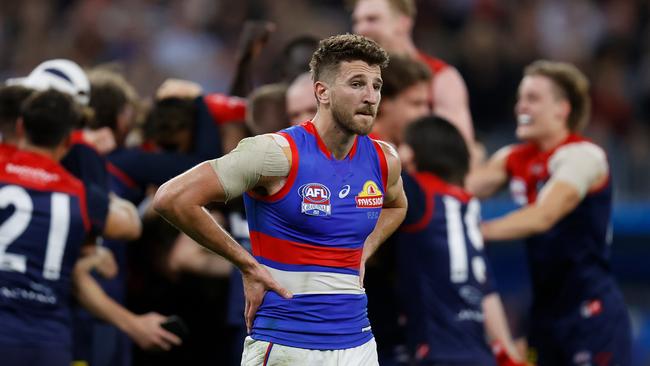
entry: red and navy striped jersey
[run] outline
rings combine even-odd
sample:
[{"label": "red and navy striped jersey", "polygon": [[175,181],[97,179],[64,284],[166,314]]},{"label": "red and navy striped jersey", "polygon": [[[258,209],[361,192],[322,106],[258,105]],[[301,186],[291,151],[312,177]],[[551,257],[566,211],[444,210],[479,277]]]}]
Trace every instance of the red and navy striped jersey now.
[{"label": "red and navy striped jersey", "polygon": [[[528,260],[530,265],[535,310],[542,310],[546,312],[563,312],[575,308],[584,300],[594,298],[615,286],[610,272],[609,261],[609,234],[612,203],[611,178],[601,186],[588,192],[579,205],[547,232],[526,239]],[[540,190],[550,178],[549,162],[559,149],[574,144],[593,144],[579,135],[571,134],[560,146],[548,151],[540,151],[534,144],[526,143],[513,147],[506,160],[506,168],[510,178],[510,189],[515,201],[522,205],[534,203]]]},{"label": "red and navy striped jersey", "polygon": [[484,250],[483,240],[479,229],[480,217],[480,203],[468,193],[459,187],[447,183],[431,173],[420,172],[412,176],[407,174],[402,175],[409,206],[405,220],[396,235],[396,245],[398,269],[398,285],[407,321],[407,342],[416,359],[442,364],[494,365],[495,361],[486,341],[482,305],[483,297],[494,291],[492,276]]},{"label": "red and navy striped jersey", "polygon": [[19,150],[2,148],[2,157],[0,161],[0,325],[0,343],[7,344],[69,346],[71,339],[69,304],[71,293],[71,275],[82,244],[91,225],[88,210],[95,200],[90,195],[88,205],[86,192],[81,182],[66,171],[56,162],[43,155]]},{"label": "red and navy striped jersey", "polygon": [[299,348],[328,350],[352,348],[363,344],[373,338],[367,314],[367,297],[359,282],[359,270],[364,242],[375,227],[382,207],[387,181],[387,162],[379,143],[365,136],[358,136],[348,156],[341,160],[334,159],[319,136],[311,121],[279,132],[288,140],[292,153],[291,169],[284,187],[275,195],[262,197],[250,192],[244,196],[253,254],[256,259],[267,268],[278,282],[294,294],[293,299],[284,299],[272,291],[267,293],[254,321],[251,336],[256,339]]}]

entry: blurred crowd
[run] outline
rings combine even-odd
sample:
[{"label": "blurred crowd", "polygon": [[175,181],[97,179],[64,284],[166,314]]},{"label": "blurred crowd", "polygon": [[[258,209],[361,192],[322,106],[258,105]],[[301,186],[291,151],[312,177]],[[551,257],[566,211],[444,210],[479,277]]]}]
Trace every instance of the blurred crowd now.
[{"label": "blurred crowd", "polygon": [[[248,132],[261,133],[286,127],[265,125],[264,117],[275,118],[273,106],[283,105],[288,82],[307,69],[304,63],[294,67],[293,58],[308,60],[315,39],[351,31],[350,9],[344,0],[83,0],[28,0],[0,2],[0,79],[27,75],[43,60],[67,57],[88,70],[101,66],[89,74],[92,83],[102,85],[102,70],[121,73],[131,86],[119,85],[126,105],[133,106],[136,135],[110,125],[120,148],[145,142],[143,150],[171,152],[189,156],[187,160],[143,181],[131,174],[142,189],[134,203],[154,192],[160,183],[197,162],[231,150]],[[647,166],[650,143],[650,2],[637,0],[419,0],[413,37],[419,49],[442,59],[457,67],[466,82],[476,137],[490,152],[515,140],[513,106],[524,66],[539,58],[569,61],[585,72],[592,83],[593,117],[585,134],[604,147],[610,156],[617,201],[649,201],[650,170]],[[241,337],[243,298],[233,298],[231,266],[208,254],[150,212],[139,212],[145,220],[140,244],[129,247],[126,297],[129,308],[136,313],[155,311],[165,314],[180,314],[194,333],[184,347],[169,354],[135,352],[135,364],[175,364],[192,358],[197,364],[226,364],[225,354],[241,354],[230,341]],[[255,51],[257,60],[247,74],[235,76],[242,63],[242,34],[246,20],[270,21],[270,34],[264,47]],[[214,218],[228,224],[234,237],[246,238],[247,232],[238,232],[243,222],[242,209],[235,204]],[[248,98],[257,104],[247,106],[248,119],[257,122],[244,128],[242,100],[224,96],[231,93],[244,98],[252,88],[262,85]],[[201,142],[201,118],[214,119],[219,134]],[[118,154],[113,162],[123,170],[130,168]],[[305,45],[304,50],[286,48],[291,43]],[[152,164],[143,176],[158,168]],[[187,80],[166,82],[170,78]]]},{"label": "blurred crowd", "polygon": [[[587,134],[606,147],[610,153],[616,178],[617,199],[650,198],[645,188],[650,182],[650,174],[644,167],[650,133],[650,4],[641,0],[578,0],[569,2],[557,0],[470,0],[459,1],[419,0],[413,39],[421,50],[437,56],[458,67],[468,86],[471,110],[478,136],[489,149],[513,140],[512,129],[514,122],[512,107],[522,67],[535,59],[546,58],[574,62],[588,75],[592,83],[594,114]],[[196,81],[208,91],[226,91],[232,78],[239,35],[245,19],[263,19],[276,23],[276,28],[255,70],[257,84],[279,81],[284,77],[278,72],[283,46],[295,37],[308,34],[318,38],[351,30],[350,13],[344,1],[287,0],[271,1],[256,0],[236,1],[191,0],[183,1],[28,0],[19,2],[3,2],[0,6],[0,74],[4,78],[27,73],[42,60],[57,57],[69,58],[84,66],[116,62],[141,95],[150,95],[165,78],[174,77]]]}]

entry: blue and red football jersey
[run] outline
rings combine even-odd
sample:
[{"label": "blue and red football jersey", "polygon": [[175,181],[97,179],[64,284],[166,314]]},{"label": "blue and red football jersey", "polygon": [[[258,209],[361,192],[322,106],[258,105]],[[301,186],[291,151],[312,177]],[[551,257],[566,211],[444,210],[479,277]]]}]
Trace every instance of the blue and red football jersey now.
[{"label": "blue and red football jersey", "polygon": [[407,341],[416,360],[444,364],[493,365],[495,361],[485,337],[482,301],[484,296],[494,291],[491,272],[484,251],[483,240],[479,230],[480,214],[480,203],[461,188],[447,183],[431,173],[420,172],[412,176],[403,173],[404,188],[410,205],[405,220],[396,235],[396,250],[398,254],[398,278],[399,290],[407,320]]},{"label": "blue and red football jersey", "polygon": [[71,293],[71,275],[82,244],[91,225],[88,209],[94,202],[87,202],[86,192],[81,182],[66,171],[56,162],[43,155],[14,149],[4,149],[0,161],[0,325],[0,343],[7,345],[53,345],[70,346],[71,338],[69,304]]},{"label": "blue and red football jersey", "polygon": [[348,156],[342,160],[335,160],[318,135],[315,126],[309,122],[279,132],[289,141],[292,153],[292,165],[286,184],[278,193],[267,197],[258,196],[250,192],[244,197],[253,253],[257,260],[267,268],[278,282],[294,294],[293,299],[285,299],[273,292],[268,292],[258,310],[251,334],[252,338],[300,348],[327,350],[352,348],[366,343],[373,337],[367,314],[367,298],[359,282],[359,269],[364,242],[376,225],[383,203],[387,174],[387,162],[379,144],[365,136],[358,136]]},{"label": "blue and red football jersey", "polygon": [[[612,206],[612,192],[610,178],[602,186],[587,193],[578,207],[561,220],[547,232],[526,239],[528,257],[533,288],[533,303],[535,311],[558,313],[576,309],[582,301],[594,298],[616,286],[610,273],[609,260],[610,245],[608,239]],[[506,168],[510,178],[510,189],[515,201],[522,205],[534,203],[540,190],[550,178],[548,165],[555,152],[562,147],[572,144],[592,144],[578,135],[571,135],[561,145],[549,151],[541,151],[533,144],[522,144],[513,148],[506,160]]]}]

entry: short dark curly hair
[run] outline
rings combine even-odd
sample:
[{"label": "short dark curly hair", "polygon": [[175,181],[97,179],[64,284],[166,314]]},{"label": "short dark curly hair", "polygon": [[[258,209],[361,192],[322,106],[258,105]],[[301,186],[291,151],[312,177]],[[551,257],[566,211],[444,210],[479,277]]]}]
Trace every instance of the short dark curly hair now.
[{"label": "short dark curly hair", "polygon": [[375,42],[361,35],[347,34],[342,34],[329,37],[320,41],[319,46],[312,56],[310,63],[310,70],[314,81],[321,80],[322,77],[337,69],[341,62],[358,61],[363,61],[372,66],[379,65],[382,69],[386,67],[388,63],[389,57],[385,50]]}]

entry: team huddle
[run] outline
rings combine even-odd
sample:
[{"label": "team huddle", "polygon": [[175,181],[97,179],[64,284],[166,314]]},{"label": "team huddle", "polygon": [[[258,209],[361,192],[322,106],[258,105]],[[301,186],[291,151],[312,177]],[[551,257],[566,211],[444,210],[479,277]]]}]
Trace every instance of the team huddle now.
[{"label": "team huddle", "polygon": [[[25,78],[9,79],[0,90],[0,352],[3,365],[130,365],[130,339],[143,349],[167,350],[184,342],[183,335],[162,327],[166,317],[156,313],[137,315],[124,306],[126,243],[141,236],[144,216],[158,214],[181,231],[189,246],[179,255],[178,266],[209,275],[230,275],[232,296],[244,299],[235,310],[243,319],[240,343],[241,365],[457,365],[630,365],[631,337],[626,305],[609,268],[612,191],[608,161],[604,150],[579,134],[590,118],[589,82],[572,64],[542,60],[531,63],[523,72],[515,108],[517,144],[503,147],[486,160],[475,140],[464,81],[454,67],[417,50],[410,37],[415,11],[413,1],[357,0],[352,15],[355,34],[334,35],[319,41],[306,69],[282,90],[280,113],[257,114],[278,90],[254,91],[247,105],[240,99],[222,95],[203,95],[192,82],[173,81],[164,85],[146,120],[154,125],[136,149],[129,140],[134,92],[123,78],[107,70],[84,71],[72,61],[60,59],[43,62]],[[525,348],[512,338],[485,248],[491,241],[525,240],[533,294]],[[368,297],[395,303],[403,323],[404,358],[397,360],[382,350],[381,333],[374,334]],[[379,289],[364,286],[366,270],[381,245],[394,247],[395,280]],[[482,222],[480,199],[491,196],[507,185],[520,208],[500,218]],[[232,133],[231,121],[246,119],[246,133]],[[220,219],[214,204],[233,208],[227,220]],[[192,128],[176,126],[192,118]]]}]

